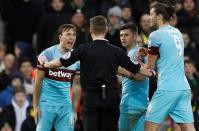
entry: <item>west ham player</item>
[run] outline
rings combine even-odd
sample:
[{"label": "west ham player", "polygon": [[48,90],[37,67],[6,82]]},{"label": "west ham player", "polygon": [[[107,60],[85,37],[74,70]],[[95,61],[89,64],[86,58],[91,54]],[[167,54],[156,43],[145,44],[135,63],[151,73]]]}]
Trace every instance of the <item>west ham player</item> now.
[{"label": "west ham player", "polygon": [[[37,126],[37,131],[50,131],[54,123],[55,131],[73,131],[74,121],[74,115],[70,96],[69,92],[70,92],[71,83],[73,76],[75,72],[79,67],[79,63],[77,62],[72,65],[66,68],[65,67],[61,67],[54,69],[47,69],[38,63],[37,68],[37,74],[34,92],[33,104],[34,108],[34,112],[36,117],[36,121],[38,121]],[[72,49],[76,38],[76,29],[74,25],[69,24],[65,24],[60,26],[58,32],[59,40],[59,44],[53,46],[48,48],[39,55],[46,60],[50,61],[54,59],[59,58],[64,54]]]},{"label": "west ham player", "polygon": [[151,7],[150,14],[153,28],[155,25],[158,29],[150,34],[148,45],[148,57],[147,64],[149,68],[155,68],[155,64],[157,66],[158,78],[158,82],[157,89],[153,96],[151,101],[147,109],[145,127],[145,131],[156,131],[160,123],[165,119],[167,115],[170,115],[173,120],[180,125],[182,131],[195,131],[193,124],[194,123],[191,105],[191,98],[190,87],[185,76],[184,67],[184,44],[181,32],[177,29],[169,25],[169,21],[174,15],[174,9],[166,4],[161,3],[157,3],[157,4]]},{"label": "west ham player", "polygon": [[[131,79],[127,77],[123,77],[122,82],[122,96],[120,106],[119,131],[144,131],[144,118],[148,104],[148,91],[149,83],[148,78],[138,74],[135,75],[131,74],[134,76],[130,77],[133,79]],[[138,62],[138,60],[136,56],[139,48],[138,44],[136,42],[137,34],[138,30],[136,25],[133,23],[128,23],[120,27],[120,39],[123,46],[127,49],[128,55],[131,59],[132,62]],[[122,74],[121,70],[118,72]]]}]

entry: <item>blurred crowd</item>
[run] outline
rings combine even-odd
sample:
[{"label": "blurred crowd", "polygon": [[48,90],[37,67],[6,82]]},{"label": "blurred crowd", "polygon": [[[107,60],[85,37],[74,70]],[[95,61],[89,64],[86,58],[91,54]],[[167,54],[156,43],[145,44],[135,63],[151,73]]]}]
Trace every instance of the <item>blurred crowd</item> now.
[{"label": "blurred crowd", "polygon": [[[66,23],[73,23],[77,28],[77,38],[74,49],[81,44],[87,44],[91,39],[88,26],[89,18],[100,14],[108,18],[109,30],[106,36],[110,43],[124,49],[121,44],[119,34],[119,27],[123,24],[129,22],[133,22],[137,24],[139,28],[139,34],[137,40],[138,44],[147,47],[148,38],[149,34],[154,30],[150,28],[150,24],[149,7],[159,1],[175,6],[176,13],[176,17],[170,21],[171,25],[177,27],[182,32],[184,40],[185,69],[186,75],[192,90],[192,103],[196,129],[199,131],[199,59],[198,60],[199,52],[199,0],[0,0],[0,131],[35,131],[35,126],[33,117],[32,102],[32,98],[34,83],[35,72],[34,69],[37,63],[37,55],[42,51],[48,47],[57,44],[58,38],[56,37],[57,30],[60,25]],[[174,123],[168,118],[162,125],[160,130],[162,131],[167,130],[172,128],[176,128]],[[156,88],[156,80],[150,80],[150,98]],[[82,130],[81,125],[81,121],[77,126],[76,130]]]}]

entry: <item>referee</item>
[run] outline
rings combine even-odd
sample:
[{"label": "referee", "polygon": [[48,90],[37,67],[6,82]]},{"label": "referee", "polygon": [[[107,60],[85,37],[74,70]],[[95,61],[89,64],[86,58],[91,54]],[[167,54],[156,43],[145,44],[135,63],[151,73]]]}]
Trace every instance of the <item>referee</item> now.
[{"label": "referee", "polygon": [[144,68],[138,64],[133,64],[130,59],[123,50],[119,48],[112,45],[104,38],[108,30],[107,24],[107,20],[102,16],[96,16],[90,19],[90,32],[93,40],[94,41],[86,45],[81,45],[75,49],[63,55],[62,58],[48,62],[45,58],[39,57],[40,64],[47,68],[55,68],[61,66],[68,66],[79,60],[80,60],[80,72],[81,83],[83,90],[84,94],[83,109],[83,121],[84,131],[118,131],[117,126],[119,115],[119,95],[117,89],[117,77],[116,77],[118,66],[120,66],[130,71],[135,74],[139,72],[140,73],[147,76],[153,76],[155,72],[149,69]]}]

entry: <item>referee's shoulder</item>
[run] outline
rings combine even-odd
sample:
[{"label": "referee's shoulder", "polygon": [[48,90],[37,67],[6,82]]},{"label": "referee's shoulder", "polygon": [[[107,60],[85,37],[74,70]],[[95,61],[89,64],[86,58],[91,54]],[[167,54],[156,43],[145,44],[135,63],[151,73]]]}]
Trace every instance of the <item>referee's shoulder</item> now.
[{"label": "referee's shoulder", "polygon": [[111,48],[116,51],[123,52],[125,51],[121,48],[110,43],[107,43],[107,45]]},{"label": "referee's shoulder", "polygon": [[85,44],[81,44],[72,50],[81,50],[87,48],[89,45],[89,43],[83,43]]}]

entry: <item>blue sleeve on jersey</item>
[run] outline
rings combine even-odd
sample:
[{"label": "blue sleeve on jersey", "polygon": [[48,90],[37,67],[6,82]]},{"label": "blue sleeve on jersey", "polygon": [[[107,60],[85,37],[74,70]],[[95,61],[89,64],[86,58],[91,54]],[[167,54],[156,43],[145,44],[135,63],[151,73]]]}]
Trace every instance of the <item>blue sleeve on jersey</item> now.
[{"label": "blue sleeve on jersey", "polygon": [[[45,56],[48,61],[51,61],[50,55],[51,57],[51,50],[50,52],[49,48],[41,52],[39,56]],[[37,69],[42,70],[40,71],[45,71],[45,68],[41,65],[40,64],[38,59],[37,62]]]},{"label": "blue sleeve on jersey", "polygon": [[153,32],[152,32],[149,37],[148,43],[148,47],[160,47],[161,41],[160,43],[161,39],[160,36],[157,31]]},{"label": "blue sleeve on jersey", "polygon": [[80,70],[80,61],[77,61],[76,64],[76,70]]},{"label": "blue sleeve on jersey", "polygon": [[42,52],[40,55],[44,55],[47,59],[49,61],[53,60],[52,59],[51,54],[52,56],[52,50],[51,52],[50,48],[47,49],[43,51]]}]

